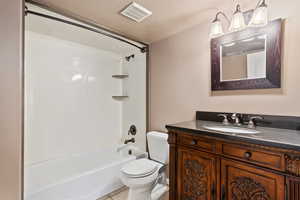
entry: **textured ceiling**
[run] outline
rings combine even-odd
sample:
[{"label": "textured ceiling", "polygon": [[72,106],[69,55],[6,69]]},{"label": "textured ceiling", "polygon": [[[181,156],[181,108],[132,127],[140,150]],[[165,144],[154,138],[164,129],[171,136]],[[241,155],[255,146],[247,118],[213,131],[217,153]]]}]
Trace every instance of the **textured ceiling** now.
[{"label": "textured ceiling", "polygon": [[[151,43],[160,40],[194,26],[208,20],[213,19],[214,15],[218,9],[224,10],[229,14],[234,8],[233,0],[136,0],[135,2],[139,3],[152,11],[153,15],[141,23],[134,22],[120,15],[119,12],[132,1],[128,0],[47,0],[34,0],[34,1],[42,4],[69,15],[94,22],[111,30],[140,41],[147,43]],[[256,1],[250,0],[240,0],[239,2],[243,6]]]}]

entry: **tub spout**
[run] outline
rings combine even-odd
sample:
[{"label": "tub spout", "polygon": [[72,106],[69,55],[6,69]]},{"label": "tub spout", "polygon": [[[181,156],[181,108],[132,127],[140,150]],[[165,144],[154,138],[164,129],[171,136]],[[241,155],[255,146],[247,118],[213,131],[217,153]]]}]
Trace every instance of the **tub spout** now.
[{"label": "tub spout", "polygon": [[119,152],[124,149],[128,146],[130,145],[127,144],[123,144],[117,148],[117,152]]}]

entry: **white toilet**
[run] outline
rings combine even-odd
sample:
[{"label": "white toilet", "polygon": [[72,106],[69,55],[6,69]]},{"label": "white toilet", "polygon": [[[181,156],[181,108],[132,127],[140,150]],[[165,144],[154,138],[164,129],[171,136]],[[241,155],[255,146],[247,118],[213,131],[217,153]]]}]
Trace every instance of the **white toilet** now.
[{"label": "white toilet", "polygon": [[124,184],[129,188],[128,200],[159,200],[168,190],[165,172],[169,159],[169,146],[167,140],[168,136],[166,133],[156,132],[149,132],[147,135],[150,159],[140,159],[132,161],[124,166],[121,170],[121,179]]}]

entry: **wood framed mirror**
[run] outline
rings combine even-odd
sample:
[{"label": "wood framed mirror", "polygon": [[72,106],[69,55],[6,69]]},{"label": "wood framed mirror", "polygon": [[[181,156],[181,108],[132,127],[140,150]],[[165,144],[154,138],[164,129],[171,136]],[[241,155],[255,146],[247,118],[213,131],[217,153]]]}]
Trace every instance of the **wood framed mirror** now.
[{"label": "wood framed mirror", "polygon": [[255,27],[247,28],[241,31],[230,33],[211,40],[211,86],[213,91],[224,90],[262,89],[273,88],[281,88],[281,50],[282,20],[278,19],[271,22],[267,25],[263,27]]}]

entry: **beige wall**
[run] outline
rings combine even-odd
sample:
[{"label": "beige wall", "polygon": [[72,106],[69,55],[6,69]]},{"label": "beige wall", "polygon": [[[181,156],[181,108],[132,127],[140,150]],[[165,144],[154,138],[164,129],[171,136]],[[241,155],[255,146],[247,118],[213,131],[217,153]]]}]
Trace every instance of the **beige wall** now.
[{"label": "beige wall", "polygon": [[202,24],[166,39],[152,44],[150,52],[150,128],[153,130],[164,130],[165,124],[194,119],[196,110],[214,111],[221,112],[235,112],[289,115],[300,115],[300,68],[299,64],[300,52],[300,13],[298,9],[300,6],[300,0],[289,0],[288,2],[280,0],[274,0],[270,2],[270,14],[272,19],[281,17],[286,19],[283,46],[283,84],[282,89],[266,90],[239,91],[211,93],[210,86],[210,46],[209,35],[210,23],[213,17],[207,19],[207,23]]},{"label": "beige wall", "polygon": [[0,36],[1,40],[0,45],[0,109],[1,113],[0,118],[0,200],[21,200],[21,181],[22,151],[22,56],[22,36],[22,28],[23,24],[22,20],[23,2],[22,0],[1,0],[0,5]]}]

